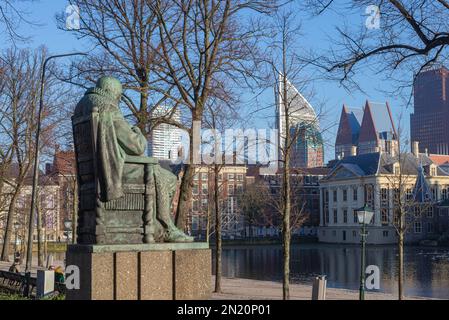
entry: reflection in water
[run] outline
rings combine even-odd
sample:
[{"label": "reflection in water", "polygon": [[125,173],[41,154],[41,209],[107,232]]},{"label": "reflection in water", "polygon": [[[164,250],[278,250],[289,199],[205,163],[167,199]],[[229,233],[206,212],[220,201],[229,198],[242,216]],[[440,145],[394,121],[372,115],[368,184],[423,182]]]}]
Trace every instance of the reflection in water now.
[{"label": "reflection in water", "polygon": [[[296,283],[306,283],[310,284],[314,276],[323,274],[327,276],[329,287],[353,289],[357,290],[359,286],[360,264],[360,247],[356,245],[301,244],[292,246],[291,255],[291,282]],[[449,248],[405,247],[405,294],[413,296],[424,296],[449,299]],[[223,276],[228,277],[247,278],[252,279],[282,281],[282,249],[280,245],[262,246],[239,246],[225,247],[223,253]],[[393,246],[367,246],[367,265],[376,265],[380,268],[381,276],[380,292],[397,293],[397,273],[396,268],[397,248]]]}]

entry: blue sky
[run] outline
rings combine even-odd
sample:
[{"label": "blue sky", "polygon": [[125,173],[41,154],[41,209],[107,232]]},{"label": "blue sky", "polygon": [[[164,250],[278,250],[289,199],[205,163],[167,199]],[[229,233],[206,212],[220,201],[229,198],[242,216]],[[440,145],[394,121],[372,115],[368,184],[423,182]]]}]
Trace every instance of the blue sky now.
[{"label": "blue sky", "polygon": [[[396,118],[400,112],[404,112],[402,125],[408,132],[410,109],[406,109],[402,98],[386,96],[383,90],[387,90],[393,85],[381,76],[377,76],[368,67],[363,74],[357,74],[356,79],[365,92],[363,93],[358,91],[348,92],[336,82],[323,80],[314,82],[312,86],[314,93],[313,98],[307,97],[307,92],[303,92],[313,105],[323,105],[322,127],[326,129],[324,133],[326,162],[333,159],[334,153],[333,146],[339,118],[343,102],[351,107],[362,107],[366,100],[381,102],[388,101]],[[57,29],[55,15],[57,13],[64,12],[68,2],[64,0],[41,0],[30,3],[26,2],[19,5],[28,11],[28,19],[39,25],[22,25],[19,30],[22,35],[31,36],[30,42],[18,45],[33,48],[42,45],[47,46],[52,54],[64,53],[76,51],[88,51],[90,47],[70,34]],[[303,29],[297,40],[298,48],[318,50],[326,49],[330,44],[329,37],[336,37],[335,26],[341,26],[346,23],[357,24],[364,24],[366,19],[365,12],[361,11],[348,16],[344,16],[331,12],[318,18],[311,18],[305,13],[299,11],[297,16],[301,17]],[[274,107],[258,113],[253,120],[254,125],[260,128],[271,126],[274,121]],[[263,104],[270,105],[274,102],[273,90],[267,90],[258,98]],[[0,35],[2,42],[2,48],[6,49],[9,45],[9,41],[3,40]],[[412,74],[404,74],[404,79],[411,78]],[[300,10],[295,5],[292,10]]]}]

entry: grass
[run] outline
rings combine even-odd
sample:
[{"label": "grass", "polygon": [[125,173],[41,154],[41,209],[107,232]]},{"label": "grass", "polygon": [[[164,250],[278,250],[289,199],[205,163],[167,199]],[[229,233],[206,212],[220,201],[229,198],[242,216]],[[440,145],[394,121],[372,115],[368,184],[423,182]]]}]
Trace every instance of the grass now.
[{"label": "grass", "polygon": [[[32,300],[32,299],[16,294],[12,294],[1,292],[0,293],[0,300]],[[40,299],[43,300],[65,300],[65,295],[63,294],[58,294],[60,295],[50,296]]]},{"label": "grass", "polygon": [[24,297],[20,295],[15,294],[1,293],[0,291],[0,300],[31,300],[28,298]]}]

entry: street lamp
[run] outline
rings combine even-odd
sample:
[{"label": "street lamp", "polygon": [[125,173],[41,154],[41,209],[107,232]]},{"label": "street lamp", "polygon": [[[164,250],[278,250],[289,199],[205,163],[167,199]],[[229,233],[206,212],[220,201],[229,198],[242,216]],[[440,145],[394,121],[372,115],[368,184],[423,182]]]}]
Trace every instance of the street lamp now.
[{"label": "street lamp", "polygon": [[[31,205],[28,229],[28,242],[27,244],[28,248],[27,252],[25,274],[29,281],[32,263],[32,248],[33,244],[34,222],[36,214],[36,204],[37,192],[39,173],[39,160],[40,146],[39,146],[41,126],[41,121],[43,110],[43,102],[45,82],[46,70],[47,65],[50,60],[56,58],[72,56],[79,55],[88,55],[85,53],[76,52],[67,54],[55,55],[46,58],[43,64],[41,77],[40,90],[40,101],[37,118],[37,125],[35,137],[35,146],[33,179]],[[27,285],[26,293],[28,293],[29,286]]]},{"label": "street lamp", "polygon": [[71,230],[72,232],[72,238],[73,236],[72,225],[72,221],[70,219],[66,219],[64,222],[64,232],[66,235],[67,239],[67,243],[69,243],[69,236]]},{"label": "street lamp", "polygon": [[357,215],[358,221],[362,226],[362,230],[360,234],[361,236],[361,264],[360,283],[359,296],[359,300],[364,300],[365,286],[365,254],[366,238],[368,234],[366,230],[366,225],[370,223],[374,214],[373,210],[366,205],[361,208],[355,210]]},{"label": "street lamp", "polygon": [[18,235],[18,231],[20,226],[20,224],[17,220],[14,224],[15,235],[14,250],[14,257],[16,256],[17,248]]}]

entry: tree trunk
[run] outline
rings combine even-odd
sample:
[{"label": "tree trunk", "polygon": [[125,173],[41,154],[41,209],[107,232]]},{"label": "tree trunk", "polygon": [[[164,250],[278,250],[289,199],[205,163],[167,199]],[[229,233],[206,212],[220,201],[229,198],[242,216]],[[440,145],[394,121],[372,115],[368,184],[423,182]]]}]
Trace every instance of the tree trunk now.
[{"label": "tree trunk", "polygon": [[218,182],[219,168],[217,164],[215,164],[214,169],[214,205],[215,209],[216,241],[216,254],[215,277],[215,292],[220,294],[221,290],[222,266],[222,227],[221,214],[219,206],[219,187]]},{"label": "tree trunk", "polygon": [[74,184],[74,186],[73,191],[74,189],[73,200],[73,204],[72,209],[73,207],[72,218],[72,244],[76,244],[77,238],[77,223],[78,203],[78,189],[77,182],[75,179]]},{"label": "tree trunk", "polygon": [[403,281],[404,273],[403,275],[404,267],[404,236],[402,232],[399,234],[398,241],[398,292],[398,297],[399,301],[404,299],[403,285]]},{"label": "tree trunk", "polygon": [[177,227],[182,230],[186,230],[186,221],[190,206],[192,188],[192,184],[191,184],[194,173],[194,168],[190,163],[185,166],[185,171],[181,181],[178,206],[177,207],[177,212],[175,222]]},{"label": "tree trunk", "polygon": [[42,216],[42,212],[41,208],[38,208],[37,213],[37,228],[38,248],[38,266],[43,268],[44,264],[44,258],[43,231]]},{"label": "tree trunk", "polygon": [[[291,204],[291,197],[289,173],[290,163],[289,164],[290,156],[290,123],[288,103],[286,74],[284,73],[283,79],[284,83],[283,88],[283,93],[285,108],[285,123],[286,130],[284,146],[284,160],[283,183],[283,206],[284,210],[283,215],[283,300],[290,300],[289,287],[290,263],[290,243],[291,233],[290,226]],[[286,65],[286,60],[283,64]],[[285,60],[285,54],[283,59]]]},{"label": "tree trunk", "polygon": [[1,260],[4,261],[10,262],[9,256],[10,254],[10,247],[12,232],[13,225],[14,215],[16,211],[16,204],[19,193],[21,188],[20,184],[16,186],[16,190],[15,190],[10,202],[7,215],[7,220],[4,233],[2,253],[1,256]]}]

